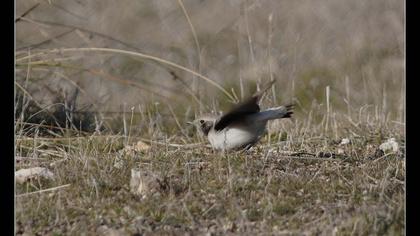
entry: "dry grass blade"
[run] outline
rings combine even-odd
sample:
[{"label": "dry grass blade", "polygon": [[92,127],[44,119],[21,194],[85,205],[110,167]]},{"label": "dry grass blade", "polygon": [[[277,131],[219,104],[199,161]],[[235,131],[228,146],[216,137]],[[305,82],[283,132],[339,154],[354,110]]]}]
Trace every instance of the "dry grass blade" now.
[{"label": "dry grass blade", "polygon": [[193,35],[197,50],[198,59],[199,63],[199,68],[201,64],[201,51],[200,46],[196,32],[194,27],[192,23],[188,13],[184,5],[182,0],[178,0],[178,2],[186,18],[191,29],[191,31]]},{"label": "dry grass blade", "polygon": [[15,19],[15,22],[19,22],[17,21],[21,20],[22,17],[24,17],[39,6],[40,4],[41,3],[37,3],[35,4],[31,7],[18,17]]},{"label": "dry grass blade", "polygon": [[54,191],[69,187],[72,185],[70,184],[65,184],[67,185],[63,185],[51,188],[41,190],[27,193],[16,195],[17,198],[28,196],[35,194],[43,193],[48,192]]},{"label": "dry grass blade", "polygon": [[15,85],[27,96],[39,107],[42,107],[41,104],[40,104],[32,97],[30,93],[17,82],[15,80]]},{"label": "dry grass blade", "polygon": [[[113,0],[94,1],[17,1],[15,107],[15,206],[17,235],[208,235],[403,235],[405,227],[406,166],[404,52],[404,7],[399,1],[365,0],[340,1],[326,0],[320,4],[316,1],[275,0],[259,1],[126,1],[118,5]],[[266,132],[251,149],[241,152],[219,152],[213,149],[197,127],[184,124],[206,113],[222,115],[234,103],[256,93],[260,100],[261,110],[295,104],[293,119],[269,121]]]},{"label": "dry grass blade", "polygon": [[221,91],[233,102],[235,101],[234,97],[228,92],[220,85],[214,81],[192,70],[185,67],[161,58],[160,58],[146,54],[136,52],[117,49],[103,48],[66,48],[62,49],[56,49],[46,50],[42,52],[28,56],[21,57],[16,59],[17,63],[27,60],[31,58],[40,56],[44,56],[48,54],[58,54],[74,52],[105,52],[114,53],[133,56],[151,60],[157,62],[165,64],[173,67],[190,73],[204,80],[217,88]]}]

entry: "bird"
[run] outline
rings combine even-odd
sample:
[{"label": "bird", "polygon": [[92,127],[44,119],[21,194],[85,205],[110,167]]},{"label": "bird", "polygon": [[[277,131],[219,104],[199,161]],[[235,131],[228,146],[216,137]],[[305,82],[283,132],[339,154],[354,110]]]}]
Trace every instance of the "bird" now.
[{"label": "bird", "polygon": [[266,91],[274,84],[275,80],[271,80],[264,88],[249,98],[238,104],[229,111],[221,116],[211,115],[204,115],[199,117],[192,122],[187,123],[195,125],[208,140],[210,143],[213,149],[225,151],[238,150],[248,150],[252,147],[263,137],[266,132],[267,121],[284,118],[291,118],[293,113],[294,103],[290,104],[271,108],[261,111],[260,109],[259,102]]}]

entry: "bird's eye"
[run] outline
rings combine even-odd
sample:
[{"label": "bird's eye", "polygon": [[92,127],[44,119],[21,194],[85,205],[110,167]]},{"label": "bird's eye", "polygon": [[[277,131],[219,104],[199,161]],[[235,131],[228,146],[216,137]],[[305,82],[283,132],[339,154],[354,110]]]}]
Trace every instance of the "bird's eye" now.
[{"label": "bird's eye", "polygon": [[199,121],[201,125],[202,124],[204,123],[204,120],[201,120]]}]

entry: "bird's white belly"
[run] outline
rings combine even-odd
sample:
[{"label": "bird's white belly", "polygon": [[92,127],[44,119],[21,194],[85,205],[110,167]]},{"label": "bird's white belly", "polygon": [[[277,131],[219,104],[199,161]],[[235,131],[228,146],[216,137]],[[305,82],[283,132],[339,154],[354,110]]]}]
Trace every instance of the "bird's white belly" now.
[{"label": "bird's white belly", "polygon": [[224,149],[227,150],[241,147],[242,146],[255,141],[259,138],[260,134],[258,133],[248,131],[250,130],[234,128],[228,128],[230,129],[225,129],[219,132],[215,132],[214,130],[211,130],[208,135],[208,139],[211,144],[213,148],[220,150]]}]

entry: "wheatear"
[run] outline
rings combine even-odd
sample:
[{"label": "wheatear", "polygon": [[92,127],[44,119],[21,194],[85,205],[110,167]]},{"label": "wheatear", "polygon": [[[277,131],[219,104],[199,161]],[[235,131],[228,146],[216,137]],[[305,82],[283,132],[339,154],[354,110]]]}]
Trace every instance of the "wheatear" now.
[{"label": "wheatear", "polygon": [[293,113],[293,105],[280,106],[262,111],[261,112],[258,104],[262,96],[272,85],[275,81],[273,80],[263,89],[252,96],[252,97],[237,105],[227,113],[219,117],[210,115],[200,117],[192,122],[192,124],[196,125],[199,129],[208,139],[212,147],[217,150],[233,150],[248,149],[258,142],[265,133],[267,122],[271,120],[283,118],[290,118]]}]

